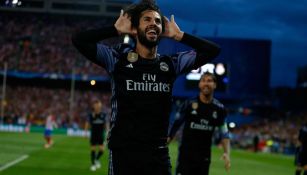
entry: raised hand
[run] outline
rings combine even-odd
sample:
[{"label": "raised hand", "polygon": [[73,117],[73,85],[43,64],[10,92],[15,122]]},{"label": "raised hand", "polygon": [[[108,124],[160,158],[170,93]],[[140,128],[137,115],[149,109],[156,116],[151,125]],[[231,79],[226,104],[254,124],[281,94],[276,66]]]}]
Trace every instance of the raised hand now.
[{"label": "raised hand", "polygon": [[163,34],[164,37],[166,37],[174,39],[178,41],[180,41],[182,39],[183,35],[184,32],[182,32],[176,23],[174,19],[174,15],[171,15],[171,19],[170,20],[166,17],[164,15],[165,23],[165,32]]},{"label": "raised hand", "polygon": [[135,35],[136,32],[132,29],[131,23],[131,19],[127,13],[123,13],[125,12],[122,10],[121,10],[119,18],[117,20],[114,25],[117,30],[119,34],[128,34]]}]

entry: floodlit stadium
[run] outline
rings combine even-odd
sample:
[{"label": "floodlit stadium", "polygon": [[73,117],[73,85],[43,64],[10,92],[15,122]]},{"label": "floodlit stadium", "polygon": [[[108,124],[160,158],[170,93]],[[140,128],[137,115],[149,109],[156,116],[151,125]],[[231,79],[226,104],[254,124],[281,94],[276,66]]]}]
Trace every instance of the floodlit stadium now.
[{"label": "floodlit stadium", "polygon": [[[185,56],[192,57],[197,51],[183,55],[193,48],[182,41],[163,37],[158,45],[156,58],[171,54],[175,60],[172,64],[165,61],[158,64],[158,70],[164,74],[160,77],[174,76],[167,73],[173,70],[181,73],[172,84],[152,73],[143,73],[140,79],[133,80],[125,79],[127,90],[132,101],[125,100],[125,106],[115,100],[114,93],[123,90],[114,85],[115,80],[112,74],[111,61],[93,63],[75,41],[74,36],[80,32],[114,24],[119,17],[121,10],[138,1],[128,0],[0,0],[0,127],[0,175],[39,175],[94,174],[107,175],[112,164],[110,151],[107,146],[111,132],[116,122],[117,109],[134,110],[122,108],[127,105],[147,109],[151,98],[161,98],[157,92],[171,93],[170,116],[162,121],[169,121],[169,131],[180,116],[182,108],[186,101],[200,94],[200,81],[206,72],[211,73],[217,86],[214,90],[214,97],[223,104],[227,113],[225,121],[226,131],[230,141],[230,155],[231,167],[229,172],[225,171],[223,158],[223,132],[213,131],[212,142],[212,154],[209,175],[261,175],[283,175],[294,174],[296,170],[295,159],[307,138],[301,135],[303,124],[307,123],[307,74],[306,49],[307,43],[299,38],[306,38],[305,12],[290,3],[282,2],[281,6],[301,12],[295,18],[290,11],[284,12],[290,14],[273,16],[265,11],[274,11],[276,4],[237,2],[214,2],[197,1],[192,5],[180,0],[174,4],[167,1],[157,0],[156,2],[165,16],[170,17],[174,13],[176,22],[182,31],[217,44],[221,49],[217,57],[195,69],[187,71],[181,67],[191,63],[187,61],[182,63],[180,59]],[[139,40],[126,34],[108,38],[98,42],[102,49],[115,47],[120,44],[127,48],[137,48]],[[185,127],[181,127],[168,145],[171,162],[171,172],[175,174],[179,156],[179,148],[182,144]],[[91,132],[95,122],[103,123],[104,150],[98,158],[94,160],[92,144]],[[145,138],[150,124],[158,121],[154,119],[130,118],[130,121],[144,121],[144,125],[137,127],[127,127],[120,131],[130,136],[130,141],[135,139],[131,133]],[[132,55],[127,54],[127,64],[122,72],[126,76],[133,76],[126,71],[138,68],[136,62],[143,58],[140,54]],[[101,103],[97,114],[103,113],[101,120],[92,121],[91,116],[95,119],[96,112],[93,103]],[[197,116],[200,104],[193,102],[189,114]],[[201,119],[201,123],[193,126],[200,130],[211,130],[203,126],[209,122]],[[155,38],[159,30],[154,27],[143,31],[150,31],[150,38]],[[115,51],[110,54],[104,54],[95,46],[96,52],[104,56],[116,55]],[[139,102],[145,106],[136,106],[133,100],[150,99]],[[293,38],[283,37],[291,30]],[[123,143],[122,147],[126,151],[132,148]],[[160,100],[158,105],[167,104],[167,100]],[[163,110],[158,109],[151,111],[157,114]],[[225,11],[221,3],[230,8]],[[150,131],[153,136],[160,132]],[[296,18],[298,23],[289,23]],[[249,13],[241,9],[250,9]],[[212,115],[216,119],[216,110]],[[159,130],[161,126],[152,128]],[[193,11],[199,11],[200,16]],[[100,161],[101,167],[96,164]],[[256,21],[254,25],[249,22]],[[263,9],[264,13],[258,14]],[[166,144],[167,138],[163,138]]]}]

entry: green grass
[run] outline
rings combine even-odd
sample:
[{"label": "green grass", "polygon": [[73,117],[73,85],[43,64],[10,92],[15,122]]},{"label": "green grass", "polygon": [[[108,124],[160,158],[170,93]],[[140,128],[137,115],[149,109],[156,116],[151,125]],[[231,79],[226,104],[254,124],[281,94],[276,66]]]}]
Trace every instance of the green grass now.
[{"label": "green grass", "polygon": [[[108,155],[107,151],[102,158],[102,168],[95,172],[90,172],[89,169],[90,164],[89,155],[89,143],[87,138],[73,137],[69,137],[62,135],[55,135],[54,137],[55,145],[49,149],[43,148],[44,141],[42,134],[34,133],[14,133],[0,132],[0,167],[7,163],[12,161],[24,155],[29,155],[29,158],[7,169],[0,171],[0,175],[69,175],[81,175],[92,174],[107,175]],[[261,153],[257,154],[244,151],[234,150],[231,152],[232,168],[229,174],[232,175],[285,175],[294,174],[293,157],[280,155],[264,154]],[[227,175],[223,167],[223,162],[219,158],[222,152],[219,148],[214,147],[210,175]],[[177,153],[177,143],[170,144],[170,150],[173,168],[174,170]]]}]

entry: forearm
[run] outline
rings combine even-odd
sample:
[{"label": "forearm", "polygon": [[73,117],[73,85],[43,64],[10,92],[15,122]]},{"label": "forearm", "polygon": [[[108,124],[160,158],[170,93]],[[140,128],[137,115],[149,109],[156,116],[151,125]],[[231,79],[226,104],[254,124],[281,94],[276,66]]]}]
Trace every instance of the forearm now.
[{"label": "forearm", "polygon": [[201,66],[209,62],[216,57],[217,57],[220,52],[220,48],[216,43],[203,39],[196,37],[185,32],[180,42],[191,47],[196,50],[197,53],[196,58],[196,66]]},{"label": "forearm", "polygon": [[223,149],[225,155],[226,153],[229,157],[230,153],[230,139],[226,138],[222,139],[221,143],[222,141],[222,145]]},{"label": "forearm", "polygon": [[176,134],[182,123],[182,121],[178,120],[176,120],[170,130],[169,134],[169,138],[172,139],[174,138]]},{"label": "forearm", "polygon": [[84,129],[85,131],[89,130],[89,123],[87,121],[84,126]]},{"label": "forearm", "polygon": [[173,126],[170,130],[168,137],[170,138],[171,141],[174,137],[178,129],[178,127],[177,126]]},{"label": "forearm", "polygon": [[73,44],[77,49],[80,53],[89,59],[95,62],[95,60],[97,53],[97,43],[102,40],[105,39],[118,36],[118,34],[116,28],[113,26],[109,27],[106,27],[98,29],[89,30],[81,32],[78,33],[72,36],[72,42]]}]

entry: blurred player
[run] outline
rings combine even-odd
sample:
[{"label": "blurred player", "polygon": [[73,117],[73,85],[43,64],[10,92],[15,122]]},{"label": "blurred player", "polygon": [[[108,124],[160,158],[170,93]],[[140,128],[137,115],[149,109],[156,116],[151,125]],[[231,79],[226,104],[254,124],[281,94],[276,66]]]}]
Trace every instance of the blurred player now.
[{"label": "blurred player", "polygon": [[193,99],[187,100],[182,106],[179,111],[179,116],[175,121],[170,131],[169,138],[169,142],[173,139],[177,131],[182,124],[185,123],[183,130],[181,144],[179,148],[179,152],[176,173],[178,175],[208,175],[211,158],[211,153],[212,135],[217,127],[222,137],[222,144],[224,152],[222,158],[225,162],[225,168],[228,172],[230,168],[230,152],[229,133],[225,121],[226,115],[226,111],[223,105],[217,100],[213,98],[213,94],[216,87],[216,79],[213,74],[206,72],[201,77],[199,84],[200,93],[198,97]]},{"label": "blurred player", "polygon": [[297,167],[296,170],[295,175],[301,175],[302,170],[304,172],[303,175],[307,175],[307,123],[305,123],[302,128],[301,128],[299,132],[299,136],[298,141],[299,139],[299,145],[298,150],[296,154],[296,159],[295,157],[296,162],[295,162]]},{"label": "blurred player", "polygon": [[[102,104],[99,100],[95,100],[92,105],[92,109],[93,111],[89,114],[88,121],[85,126],[85,130],[87,130],[90,126],[90,130],[91,134],[90,137],[91,153],[90,158],[91,156],[91,168],[90,166],[91,171],[97,171],[95,170],[101,167],[100,160],[100,158],[103,154],[104,150],[104,146],[105,134],[107,126],[107,114],[102,112]],[[98,151],[96,154],[96,148],[98,145]]]},{"label": "blurred player", "polygon": [[49,115],[48,115],[46,119],[45,126],[44,137],[46,141],[46,144],[43,146],[46,148],[48,148],[53,145],[52,134],[52,130],[53,132],[54,127],[57,127],[57,125],[55,121],[55,116],[51,114]]}]

